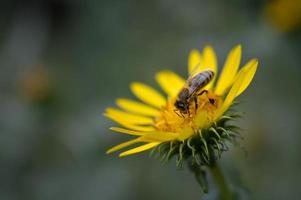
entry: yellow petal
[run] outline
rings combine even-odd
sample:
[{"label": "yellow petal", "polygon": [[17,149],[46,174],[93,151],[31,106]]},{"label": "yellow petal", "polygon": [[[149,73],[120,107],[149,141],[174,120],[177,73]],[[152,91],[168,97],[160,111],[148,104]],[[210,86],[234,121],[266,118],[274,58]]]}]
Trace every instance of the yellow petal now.
[{"label": "yellow petal", "polygon": [[190,53],[188,59],[188,73],[191,74],[194,70],[201,62],[202,59],[201,56],[200,52],[196,49],[193,49]]},{"label": "yellow petal", "polygon": [[107,154],[109,154],[113,152],[117,151],[121,149],[136,143],[140,142],[140,139],[138,138],[131,140],[128,141],[115,146],[106,151]]},{"label": "yellow petal", "polygon": [[157,117],[160,113],[158,110],[144,104],[139,102],[128,99],[123,99],[119,98],[121,99],[117,99],[116,104],[121,108],[127,111],[134,113],[149,116]]},{"label": "yellow petal", "polygon": [[244,70],[245,76],[241,85],[241,86],[238,91],[236,95],[236,97],[238,96],[248,87],[252,80],[256,72],[258,65],[258,60],[256,59],[252,59],[241,69],[243,73]]},{"label": "yellow petal", "polygon": [[215,78],[217,74],[217,60],[216,55],[212,47],[210,46],[206,46],[203,51],[203,63],[201,65],[201,70],[208,69],[212,70],[213,71],[215,75],[213,79],[205,88],[205,89],[209,89],[213,86]]},{"label": "yellow petal", "polygon": [[150,132],[142,136],[141,135],[141,140],[145,141],[146,142],[150,142],[150,141],[154,142],[161,141],[159,142],[168,141],[174,140],[180,135],[177,133],[170,132],[156,131],[152,131],[154,132]]},{"label": "yellow petal", "polygon": [[231,105],[236,97],[244,91],[248,86],[252,80],[255,74],[258,64],[258,60],[256,59],[252,59],[242,68],[235,79],[234,83],[227,96],[221,107],[217,113],[216,118],[216,119],[220,117]]},{"label": "yellow petal", "polygon": [[121,157],[126,156],[137,153],[144,151],[145,151],[154,147],[160,144],[159,142],[153,142],[151,143],[150,143],[143,145],[140,146],[129,150],[124,152],[119,155]]},{"label": "yellow petal", "polygon": [[109,129],[117,132],[124,133],[130,135],[141,136],[147,134],[145,133],[149,133],[147,132],[135,131],[121,128],[117,127],[112,127]]},{"label": "yellow petal", "polygon": [[128,113],[120,110],[119,109],[111,108],[107,108],[106,110],[106,114],[110,116],[121,118],[129,123],[134,124],[142,124],[146,125],[149,124],[153,124],[153,122],[154,122],[152,118],[142,116]]},{"label": "yellow petal", "polygon": [[105,116],[118,123],[126,128],[138,131],[153,131],[155,130],[153,126],[147,126],[137,125],[130,123],[123,118],[119,116],[107,115],[109,114],[104,113]]},{"label": "yellow petal", "polygon": [[164,97],[157,91],[151,87],[142,83],[135,82],[131,84],[130,87],[135,96],[146,103],[156,107],[159,108],[160,108],[166,104],[166,101]]},{"label": "yellow petal", "polygon": [[[203,51],[202,55],[202,59],[199,63],[190,73],[190,77],[193,77],[198,74],[205,70],[212,70],[215,74],[214,79],[217,73],[217,60],[216,55],[212,47],[210,46],[206,46]],[[214,83],[214,81],[213,79],[205,88],[206,89],[210,89]]]},{"label": "yellow petal", "polygon": [[177,139],[181,141],[183,141],[187,139],[193,135],[194,133],[193,129],[190,127],[184,127],[186,128],[182,129]]},{"label": "yellow petal", "polygon": [[156,74],[156,79],[159,84],[164,91],[171,97],[175,97],[183,87],[185,83],[185,80],[178,75],[171,71],[165,70],[163,71],[161,71]]},{"label": "yellow petal", "polygon": [[233,85],[230,90],[225,100],[222,104],[222,105],[218,110],[216,113],[215,117],[215,121],[216,120],[230,107],[233,102],[238,91],[242,83],[243,79],[242,78],[244,77],[240,76],[238,78]]},{"label": "yellow petal", "polygon": [[237,45],[230,51],[225,62],[224,66],[216,86],[215,90],[215,94],[222,96],[226,91],[232,84],[236,75],[238,69],[240,64],[241,56],[241,45]]},{"label": "yellow petal", "polygon": [[179,135],[178,133],[169,132],[157,131],[150,131],[146,132],[142,131],[135,131],[121,128],[117,127],[111,127],[110,129],[114,131],[131,135],[140,136],[141,141],[146,142],[155,142],[164,141],[168,141],[176,139]]}]

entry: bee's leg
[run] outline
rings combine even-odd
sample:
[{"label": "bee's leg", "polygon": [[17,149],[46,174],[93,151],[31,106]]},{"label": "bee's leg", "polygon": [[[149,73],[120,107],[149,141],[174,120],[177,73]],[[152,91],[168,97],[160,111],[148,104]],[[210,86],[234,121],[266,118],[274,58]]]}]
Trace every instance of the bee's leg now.
[{"label": "bee's leg", "polygon": [[205,93],[206,93],[209,101],[212,105],[215,105],[215,99],[211,98],[208,97],[208,90],[203,90],[199,95],[198,93],[199,96]]},{"label": "bee's leg", "polygon": [[182,118],[185,118],[185,116],[182,112],[181,114]]},{"label": "bee's leg", "polygon": [[197,99],[198,101],[197,96],[194,96],[195,110],[195,115],[197,113],[198,105]]},{"label": "bee's leg", "polygon": [[180,116],[178,112],[177,111],[179,110],[175,109],[174,108],[174,112],[180,117],[182,116],[183,118],[183,115]]},{"label": "bee's leg", "polygon": [[[205,93],[208,98],[208,90],[203,90],[198,94],[196,95],[199,96],[200,96],[204,94]],[[202,102],[200,106],[201,107],[203,107],[205,104],[205,102]]]},{"label": "bee's leg", "polygon": [[[212,105],[215,105],[215,99],[211,98],[208,97],[208,95],[207,96],[209,101]],[[197,95],[200,96],[205,93],[208,94],[208,91],[209,90],[203,90],[202,92]]]},{"label": "bee's leg", "polygon": [[213,105],[215,105],[215,99],[211,98],[209,98],[209,102]]},{"label": "bee's leg", "polygon": [[207,94],[208,92],[208,90],[203,90],[197,95],[200,96],[205,93]]},{"label": "bee's leg", "polygon": [[174,109],[174,112],[180,117],[185,118],[184,114],[177,109]]}]

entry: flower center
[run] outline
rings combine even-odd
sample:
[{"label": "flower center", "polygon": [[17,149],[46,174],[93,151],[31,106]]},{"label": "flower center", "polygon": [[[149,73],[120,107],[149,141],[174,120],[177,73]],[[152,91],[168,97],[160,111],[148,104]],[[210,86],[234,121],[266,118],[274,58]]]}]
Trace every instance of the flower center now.
[{"label": "flower center", "polygon": [[189,106],[189,110],[186,113],[180,110],[174,105],[176,101],[177,97],[170,98],[165,106],[161,108],[161,113],[159,117],[155,119],[154,125],[157,130],[169,132],[180,132],[180,130],[188,126],[195,130],[203,128],[203,124],[199,124],[196,119],[201,114],[205,116],[206,120],[206,124],[210,124],[213,122],[216,111],[221,104],[222,99],[211,91],[202,93],[204,94],[197,96],[196,101],[192,100],[188,102]]}]

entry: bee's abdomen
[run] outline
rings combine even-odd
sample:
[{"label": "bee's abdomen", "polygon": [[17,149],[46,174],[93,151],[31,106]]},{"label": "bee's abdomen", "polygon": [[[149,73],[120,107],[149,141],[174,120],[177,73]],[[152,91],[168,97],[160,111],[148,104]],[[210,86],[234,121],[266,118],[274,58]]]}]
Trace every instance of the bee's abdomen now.
[{"label": "bee's abdomen", "polygon": [[205,87],[212,79],[214,75],[214,72],[210,70],[205,70],[198,74],[194,77],[191,83],[193,87],[198,87],[199,89]]},{"label": "bee's abdomen", "polygon": [[201,78],[203,81],[203,85],[202,85],[203,87],[209,83],[212,79],[214,75],[214,72],[210,70],[208,70],[201,72],[199,75],[203,77]]}]

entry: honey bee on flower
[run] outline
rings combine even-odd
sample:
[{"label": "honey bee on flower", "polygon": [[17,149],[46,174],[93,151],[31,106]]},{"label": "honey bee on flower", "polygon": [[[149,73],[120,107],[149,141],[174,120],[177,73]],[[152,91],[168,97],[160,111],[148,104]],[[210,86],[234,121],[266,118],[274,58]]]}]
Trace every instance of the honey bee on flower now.
[{"label": "honey bee on flower", "polygon": [[251,59],[239,70],[241,58],[241,46],[237,45],[229,52],[221,73],[217,81],[217,60],[215,52],[211,46],[207,46],[203,49],[202,53],[197,50],[192,50],[188,59],[188,70],[189,78],[186,80],[172,71],[166,70],[161,71],[156,74],[155,79],[166,94],[166,97],[153,88],[143,83],[135,82],[130,85],[131,90],[138,100],[134,100],[122,98],[117,99],[116,103],[119,108],[107,108],[104,115],[119,124],[122,127],[111,127],[110,129],[117,132],[133,136],[134,138],[111,148],[106,153],[110,153],[127,148],[135,144],[135,146],[120,153],[119,156],[126,156],[155,148],[164,159],[169,159],[175,156],[179,165],[185,160],[189,160],[200,165],[209,165],[211,159],[216,159],[225,148],[226,141],[230,141],[236,137],[238,133],[236,127],[227,123],[235,116],[228,112],[234,101],[250,84],[254,76],[257,69],[258,63],[258,59]]},{"label": "honey bee on flower", "polygon": [[[214,72],[210,70],[205,70],[195,75],[192,74],[192,76],[188,78],[185,85],[180,91],[177,97],[177,99],[175,103],[176,110],[175,111],[179,110],[182,116],[184,117],[183,114],[188,114],[189,117],[190,115],[190,105],[193,100],[195,104],[195,112],[197,111],[198,105],[198,96],[208,92],[209,91],[205,90],[200,91],[203,87],[207,85],[212,79],[214,75]],[[213,102],[214,104],[214,99],[210,99],[212,104]],[[196,66],[197,70],[198,66]]]}]

